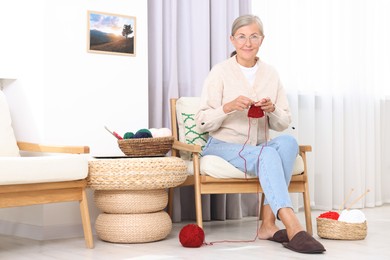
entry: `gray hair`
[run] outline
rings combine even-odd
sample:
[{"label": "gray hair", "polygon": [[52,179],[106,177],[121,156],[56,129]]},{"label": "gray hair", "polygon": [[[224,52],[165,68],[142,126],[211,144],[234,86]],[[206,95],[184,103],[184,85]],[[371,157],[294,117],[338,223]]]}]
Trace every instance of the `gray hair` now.
[{"label": "gray hair", "polygon": [[256,23],[259,29],[261,36],[264,36],[263,24],[259,17],[254,15],[242,15],[235,19],[235,20],[232,25],[231,35],[234,36],[234,35],[238,29],[244,26],[250,25],[251,24]]},{"label": "gray hair", "polygon": [[[259,17],[258,17],[254,15],[242,15],[235,19],[232,25],[231,34],[231,36],[234,36],[238,29],[244,26],[250,25],[254,23],[256,23],[260,32],[260,36],[264,36],[264,31],[262,22]],[[238,53],[235,51],[233,51],[230,56],[231,57],[232,57]]]}]

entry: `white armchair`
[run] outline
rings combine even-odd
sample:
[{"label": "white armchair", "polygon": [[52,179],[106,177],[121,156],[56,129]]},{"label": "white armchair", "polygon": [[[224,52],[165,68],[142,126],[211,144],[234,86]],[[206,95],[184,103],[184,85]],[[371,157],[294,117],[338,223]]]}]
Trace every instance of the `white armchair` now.
[{"label": "white armchair", "polygon": [[60,202],[78,201],[80,205],[81,217],[86,245],[89,248],[93,248],[93,240],[88,207],[85,189],[87,184],[86,179],[88,172],[88,158],[85,154],[89,153],[89,147],[85,146],[48,146],[23,142],[17,142],[11,125],[11,119],[8,106],[4,93],[0,90],[0,208],[13,207]]}]

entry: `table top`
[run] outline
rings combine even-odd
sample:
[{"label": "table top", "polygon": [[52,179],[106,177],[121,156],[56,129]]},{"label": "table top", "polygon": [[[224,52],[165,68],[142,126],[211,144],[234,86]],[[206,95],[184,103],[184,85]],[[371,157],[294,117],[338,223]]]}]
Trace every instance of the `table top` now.
[{"label": "table top", "polygon": [[90,188],[107,190],[112,189],[132,190],[159,189],[173,187],[177,186],[184,182],[187,178],[187,165],[182,158],[167,156],[165,157],[120,158],[91,159],[88,163],[89,164],[88,185]]},{"label": "table top", "polygon": [[105,155],[101,156],[93,156],[94,159],[122,159],[139,158],[149,158],[166,157],[170,157],[168,156],[134,156],[118,155],[111,155],[113,156],[108,155]]}]

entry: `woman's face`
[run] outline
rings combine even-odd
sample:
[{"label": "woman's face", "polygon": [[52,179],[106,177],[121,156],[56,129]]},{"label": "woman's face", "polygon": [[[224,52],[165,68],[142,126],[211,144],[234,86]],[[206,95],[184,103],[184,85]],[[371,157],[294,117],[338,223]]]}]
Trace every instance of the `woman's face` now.
[{"label": "woman's face", "polygon": [[237,53],[237,60],[240,65],[247,67],[251,67],[255,65],[255,58],[262,43],[264,37],[262,36],[260,31],[256,23],[251,24],[240,28],[235,32],[234,36],[230,36],[230,39]]}]

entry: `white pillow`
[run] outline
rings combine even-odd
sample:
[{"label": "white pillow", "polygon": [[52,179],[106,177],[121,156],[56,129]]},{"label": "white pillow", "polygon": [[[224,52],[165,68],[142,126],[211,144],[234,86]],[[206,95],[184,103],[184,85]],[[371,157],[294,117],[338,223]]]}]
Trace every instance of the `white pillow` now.
[{"label": "white pillow", "polygon": [[4,93],[0,90],[0,156],[20,156],[19,151],[12,126],[11,123],[12,123],[9,110],[8,104],[5,97]]}]

